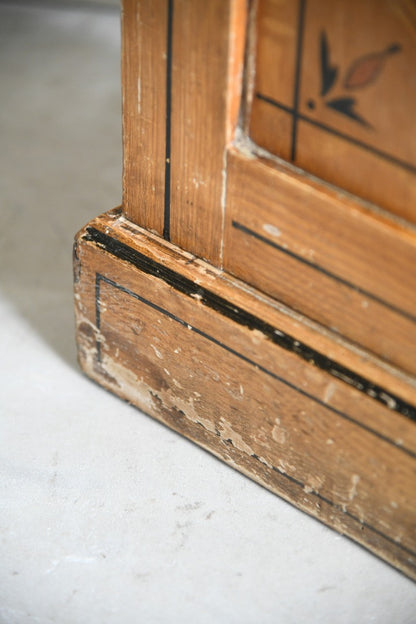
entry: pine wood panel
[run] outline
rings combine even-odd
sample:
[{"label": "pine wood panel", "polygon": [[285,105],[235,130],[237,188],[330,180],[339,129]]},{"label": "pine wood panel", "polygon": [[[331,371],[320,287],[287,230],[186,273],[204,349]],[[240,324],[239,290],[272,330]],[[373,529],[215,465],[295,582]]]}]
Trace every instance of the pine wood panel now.
[{"label": "pine wood panel", "polygon": [[414,268],[416,261],[416,237],[412,232],[375,217],[357,204],[320,187],[313,182],[269,162],[249,157],[235,151],[228,155],[228,197],[224,265],[227,270],[275,297],[406,370],[414,373],[416,369],[416,275]]},{"label": "pine wood panel", "polygon": [[416,3],[412,0],[368,0],[364,2],[357,0],[258,0],[256,74],[252,111],[249,123],[251,136],[259,145],[322,178],[411,221],[416,222],[416,152],[414,110],[416,103],[416,82],[413,78],[416,58]]},{"label": "pine wood panel", "polygon": [[174,11],[172,77],[172,104],[171,205],[170,220],[171,240],[180,246],[217,265],[221,265],[225,186],[226,182],[225,159],[226,148],[237,118],[243,61],[246,8],[244,0],[234,0],[227,2],[220,0],[196,0],[191,3],[187,0],[175,0]]},{"label": "pine wood panel", "polygon": [[[336,343],[300,319],[278,309],[256,291],[248,292],[237,281],[158,239],[147,236],[117,213],[93,221],[79,236],[75,254],[76,293],[79,358],[84,370],[100,383],[188,437],[232,465],[317,518],[360,542],[412,577],[416,577],[415,493],[416,445],[415,409],[396,395],[383,403],[382,391],[369,393],[362,384],[352,384],[337,358],[327,367],[327,354],[316,350],[314,357],[305,357],[305,348],[321,347],[328,339],[339,357],[369,374],[377,370],[397,388],[402,382],[371,358],[362,358],[345,346],[334,347]],[[405,384],[415,405],[416,391]],[[300,342],[308,334],[310,345]]]},{"label": "pine wood panel", "polygon": [[168,31],[169,21],[169,3],[165,0],[155,0],[140,2],[136,0],[123,0],[122,7],[122,83],[123,105],[123,210],[130,220],[162,235],[164,227],[164,210],[166,163],[166,95]]},{"label": "pine wood panel", "polygon": [[126,216],[134,222],[192,251],[218,265],[222,262],[222,235],[224,215],[224,197],[226,180],[225,163],[226,146],[233,134],[239,112],[245,38],[246,4],[243,0],[221,1],[183,0],[123,0],[123,136],[124,152],[123,209]]}]

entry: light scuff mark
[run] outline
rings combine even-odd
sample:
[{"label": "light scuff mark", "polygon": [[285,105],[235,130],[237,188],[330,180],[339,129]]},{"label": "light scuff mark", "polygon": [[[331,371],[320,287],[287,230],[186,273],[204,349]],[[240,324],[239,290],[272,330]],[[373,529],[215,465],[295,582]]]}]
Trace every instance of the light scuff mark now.
[{"label": "light scuff mark", "polygon": [[281,423],[279,418],[275,418],[275,423],[272,429],[272,436],[273,440],[279,444],[283,445],[286,443],[287,435],[286,429],[281,426]]},{"label": "light scuff mark", "polygon": [[272,236],[277,238],[281,236],[282,233],[281,233],[280,229],[272,224],[263,224],[262,229],[268,234]]},{"label": "light scuff mark", "polygon": [[356,474],[353,474],[351,478],[351,486],[349,490],[348,496],[350,501],[353,501],[357,494],[357,487],[360,480],[360,476]]}]

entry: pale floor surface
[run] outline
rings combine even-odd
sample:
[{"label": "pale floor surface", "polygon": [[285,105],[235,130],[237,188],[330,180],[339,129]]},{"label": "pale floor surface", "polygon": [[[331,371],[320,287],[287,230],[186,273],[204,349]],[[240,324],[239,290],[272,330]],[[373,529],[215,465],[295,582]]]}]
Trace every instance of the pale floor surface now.
[{"label": "pale floor surface", "polygon": [[77,367],[73,337],[71,250],[73,234],[92,217],[119,204],[121,165],[119,70],[119,28],[117,12],[7,7],[0,4],[1,149],[0,312],[0,359],[0,623],[5,624],[38,624],[235,623],[344,623],[409,624],[416,621],[416,585],[367,552],[287,504],[201,450],[84,378]]}]

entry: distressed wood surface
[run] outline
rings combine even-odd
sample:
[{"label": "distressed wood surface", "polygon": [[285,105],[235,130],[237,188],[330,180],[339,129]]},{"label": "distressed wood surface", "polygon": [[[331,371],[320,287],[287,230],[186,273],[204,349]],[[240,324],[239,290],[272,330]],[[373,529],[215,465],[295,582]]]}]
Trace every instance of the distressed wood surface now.
[{"label": "distressed wood surface", "polygon": [[[416,448],[416,391],[397,372],[393,375],[374,359],[361,357],[345,344],[336,349],[336,341],[266,300],[255,291],[247,292],[243,285],[190,255],[156,238],[152,238],[123,218],[118,211],[91,222],[79,235],[75,253],[77,335],[80,364],[97,381],[207,449],[236,468],[339,531],[345,533],[408,574],[416,578],[415,492]],[[376,384],[374,371],[389,381],[396,394]],[[320,349],[329,340],[336,355],[329,363],[327,353]],[[406,400],[396,392],[406,386]],[[357,361],[366,377],[357,374]]]}]

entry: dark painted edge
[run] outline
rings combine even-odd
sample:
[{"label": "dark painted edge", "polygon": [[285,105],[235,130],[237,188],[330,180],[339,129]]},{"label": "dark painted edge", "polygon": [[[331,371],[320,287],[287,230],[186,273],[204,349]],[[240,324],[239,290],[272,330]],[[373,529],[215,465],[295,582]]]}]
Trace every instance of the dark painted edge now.
[{"label": "dark painted edge", "polygon": [[[89,226],[83,236],[84,240],[93,242],[112,255],[133,265],[145,273],[152,275],[162,280],[180,292],[191,297],[197,296],[201,303],[233,321],[250,329],[262,332],[269,340],[287,351],[294,353],[303,360],[333,376],[338,380],[352,387],[394,411],[411,420],[416,422],[416,407],[406,402],[381,386],[377,385],[287,334],[241,308],[234,305],[229,301],[213,293],[180,274],[166,267],[125,244],[93,227]],[[399,445],[395,444],[397,448],[414,456],[415,454]]]}]

